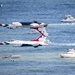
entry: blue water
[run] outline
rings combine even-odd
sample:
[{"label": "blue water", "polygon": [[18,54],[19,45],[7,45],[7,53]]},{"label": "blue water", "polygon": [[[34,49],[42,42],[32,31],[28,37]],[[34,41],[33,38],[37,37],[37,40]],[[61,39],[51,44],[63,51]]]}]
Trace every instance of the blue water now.
[{"label": "blue water", "polygon": [[[0,46],[0,75],[75,75],[75,58],[71,58],[67,59],[60,58],[59,54],[61,53],[65,53],[70,48],[74,48],[75,50],[75,24],[61,24],[60,20],[64,18],[64,14],[65,15],[69,14],[74,16],[75,18],[75,0],[0,0],[0,4],[4,4],[2,5],[4,6],[0,7],[0,23],[7,23],[5,24],[11,23],[16,21],[25,22],[32,21],[36,20],[40,22],[44,22],[48,24],[47,31],[49,34],[48,38],[52,43],[47,46],[37,47],[39,48],[27,47],[17,47],[9,46],[3,45],[5,46]],[[31,30],[27,29],[17,29],[11,30],[6,28],[0,27],[0,42],[9,40],[13,39],[24,40],[31,40],[36,38],[41,34],[29,34],[30,31],[31,33]],[[21,55],[21,58],[17,59],[13,61],[11,60],[13,59],[2,59],[3,55],[12,55],[16,54]]]}]

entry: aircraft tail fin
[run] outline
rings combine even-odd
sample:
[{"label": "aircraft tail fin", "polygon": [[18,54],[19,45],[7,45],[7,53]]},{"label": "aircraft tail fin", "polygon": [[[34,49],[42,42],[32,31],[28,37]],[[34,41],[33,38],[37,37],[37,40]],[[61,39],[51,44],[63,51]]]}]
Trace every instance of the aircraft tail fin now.
[{"label": "aircraft tail fin", "polygon": [[40,32],[41,36],[38,38],[34,40],[31,41],[44,41],[42,42],[46,41],[47,35],[48,37],[48,34],[45,28],[46,28],[47,24],[42,23],[41,26],[42,27],[34,28],[35,29],[39,32]]},{"label": "aircraft tail fin", "polygon": [[42,35],[40,37],[34,40],[30,40],[33,41],[39,41],[41,42],[44,41],[42,42],[46,41],[46,37]]},{"label": "aircraft tail fin", "polygon": [[48,36],[48,34],[45,28],[46,28],[47,24],[43,23],[42,22],[41,27],[35,28],[33,29],[35,29],[43,35],[41,36],[46,36],[44,37]]}]

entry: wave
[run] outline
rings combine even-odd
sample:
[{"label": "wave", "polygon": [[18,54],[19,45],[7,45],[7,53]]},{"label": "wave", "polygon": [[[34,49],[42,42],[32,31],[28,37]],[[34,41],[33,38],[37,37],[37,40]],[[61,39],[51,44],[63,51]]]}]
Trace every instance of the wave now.
[{"label": "wave", "polygon": [[72,26],[75,25],[75,23],[56,23],[54,24],[48,24],[48,28],[50,26],[61,26],[68,25]]},{"label": "wave", "polygon": [[55,45],[64,46],[75,46],[75,43],[51,43],[51,45]]}]

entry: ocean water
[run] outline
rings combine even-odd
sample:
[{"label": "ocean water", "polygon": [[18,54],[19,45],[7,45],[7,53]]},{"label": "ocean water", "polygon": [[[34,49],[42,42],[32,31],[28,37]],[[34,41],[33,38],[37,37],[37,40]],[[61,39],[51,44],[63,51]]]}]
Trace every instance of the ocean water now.
[{"label": "ocean water", "polygon": [[[65,53],[70,48],[74,48],[75,50],[75,25],[74,23],[66,24],[68,23],[64,24],[61,23],[61,19],[63,19],[65,15],[69,14],[75,17],[75,0],[0,0],[0,4],[4,4],[2,5],[4,6],[0,7],[0,23],[4,23],[8,24],[16,21],[23,22],[30,22],[36,20],[39,22],[44,22],[48,24],[47,31],[49,34],[48,38],[52,43],[47,46],[42,46],[37,48],[31,47],[15,47],[8,45],[7,47],[6,45],[0,46],[0,75],[75,75],[75,58],[70,58],[64,59],[66,58],[60,58],[59,54],[61,53]],[[2,27],[0,27],[0,42],[1,42],[13,39],[22,40],[31,40],[36,38],[41,34],[30,34],[28,33],[32,31],[29,29],[16,29],[12,30]],[[21,55],[21,58],[16,59],[13,61],[14,60],[10,58],[4,59],[3,56],[6,55],[14,55],[16,54]]]}]

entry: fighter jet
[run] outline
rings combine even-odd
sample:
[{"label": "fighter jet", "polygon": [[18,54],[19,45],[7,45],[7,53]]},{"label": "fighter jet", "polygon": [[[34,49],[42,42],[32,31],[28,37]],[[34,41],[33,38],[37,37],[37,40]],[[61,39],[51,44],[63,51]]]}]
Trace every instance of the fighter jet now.
[{"label": "fighter jet", "polygon": [[47,27],[47,24],[43,23],[39,23],[35,21],[33,22],[14,22],[11,24],[0,24],[0,26],[2,26],[10,29],[21,28],[26,28],[35,29],[41,34],[40,37],[34,40],[27,41],[19,40],[13,40],[2,42],[1,41],[0,45],[10,45],[23,47],[26,46],[31,46],[36,47],[41,46],[48,45],[49,40],[47,40],[48,33],[46,31],[45,27]]}]

